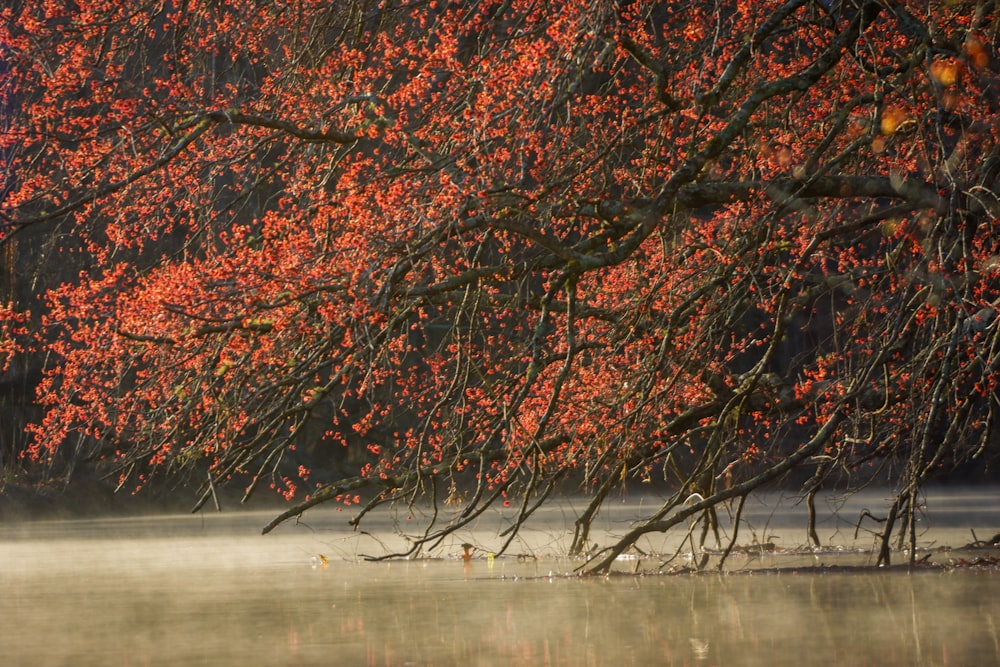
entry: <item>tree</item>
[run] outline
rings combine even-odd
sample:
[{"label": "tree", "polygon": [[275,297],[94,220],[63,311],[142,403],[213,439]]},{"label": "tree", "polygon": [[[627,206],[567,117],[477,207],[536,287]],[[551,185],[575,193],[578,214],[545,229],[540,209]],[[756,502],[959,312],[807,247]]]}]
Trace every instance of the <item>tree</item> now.
[{"label": "tree", "polygon": [[881,541],[886,563],[892,538],[913,538],[918,490],[931,475],[962,462],[985,462],[996,444],[1000,248],[994,222],[998,210],[997,81],[993,53],[1000,15],[987,3],[826,1],[680,3],[588,1],[549,4],[520,0],[316,3],[46,2],[4,8],[3,147],[13,178],[0,203],[0,224],[7,240],[36,226],[61,224],[83,266],[78,277],[49,290],[40,336],[52,361],[37,396],[47,409],[28,455],[42,462],[67,449],[118,466],[119,487],[130,490],[184,472],[275,489],[295,503],[264,530],[321,502],[360,504],[355,523],[381,504],[429,501],[434,511],[408,553],[418,553],[501,502],[518,508],[504,545],[556,489],[572,483],[592,501],[576,523],[573,552],[588,552],[590,525],[609,493],[637,480],[670,485],[667,500],[617,543],[591,554],[590,569],[600,571],[645,533],[664,530],[793,473],[810,499],[824,485],[855,487],[879,477],[898,489]]}]

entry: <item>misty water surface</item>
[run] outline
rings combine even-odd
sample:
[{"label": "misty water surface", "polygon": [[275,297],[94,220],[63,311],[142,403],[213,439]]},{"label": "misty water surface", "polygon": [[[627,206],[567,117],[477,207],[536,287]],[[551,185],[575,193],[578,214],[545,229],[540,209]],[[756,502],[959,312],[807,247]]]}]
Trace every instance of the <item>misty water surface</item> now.
[{"label": "misty water surface", "polygon": [[[255,513],[38,522],[0,527],[0,646],[4,665],[995,665],[1000,656],[1000,574],[988,569],[848,573],[813,569],[817,565],[874,562],[871,536],[862,530],[855,541],[853,521],[863,506],[878,514],[878,494],[835,503],[841,516],[825,516],[820,533],[829,548],[815,554],[759,553],[734,557],[731,574],[618,576],[580,578],[572,575],[581,562],[560,558],[572,503],[554,509],[505,556],[489,560],[505,517],[497,514],[420,561],[364,562],[358,555],[404,544],[392,535],[392,523],[407,517],[382,517],[377,536],[351,534],[344,525],[346,515],[325,509],[263,537],[258,531],[271,514]],[[931,511],[923,520],[918,545],[929,550],[948,540],[957,545],[1000,532],[998,492],[978,491],[930,498]],[[800,506],[755,506],[744,534],[790,549],[805,543]],[[679,537],[651,539],[621,563],[621,572],[654,570],[670,558]],[[598,541],[620,533],[645,507],[633,501],[612,506],[594,534]],[[970,555],[962,552],[928,551],[937,563]],[[464,539],[478,545],[471,563],[459,557]],[[667,568],[682,566],[683,553]],[[795,566],[775,574],[771,567]]]}]

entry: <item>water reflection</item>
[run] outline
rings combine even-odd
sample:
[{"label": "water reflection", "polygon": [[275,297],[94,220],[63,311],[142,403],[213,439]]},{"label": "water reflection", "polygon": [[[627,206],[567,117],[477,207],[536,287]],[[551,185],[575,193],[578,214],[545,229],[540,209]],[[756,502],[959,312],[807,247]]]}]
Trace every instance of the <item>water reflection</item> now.
[{"label": "water reflection", "polygon": [[[449,559],[367,564],[333,554],[341,543],[333,533],[290,529],[275,536],[258,536],[259,520],[245,517],[208,525],[198,518],[37,524],[0,530],[0,638],[4,664],[21,665],[699,665],[949,665],[998,664],[1000,573],[980,571],[854,574],[756,574],[587,578],[563,577],[578,564],[554,559],[463,558],[460,542]],[[331,556],[324,568],[319,553]]]}]

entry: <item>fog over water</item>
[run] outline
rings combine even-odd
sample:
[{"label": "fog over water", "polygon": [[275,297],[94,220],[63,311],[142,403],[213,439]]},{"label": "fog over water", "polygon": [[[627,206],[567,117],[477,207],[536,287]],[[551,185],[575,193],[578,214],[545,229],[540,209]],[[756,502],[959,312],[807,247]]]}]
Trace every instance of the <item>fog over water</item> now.
[{"label": "fog over water", "polygon": [[[371,535],[350,532],[346,513],[323,507],[262,537],[259,530],[273,514],[254,512],[0,524],[0,663],[8,665],[972,665],[1000,663],[1000,572],[987,568],[847,572],[818,566],[875,563],[873,521],[863,522],[855,540],[856,523],[862,508],[884,516],[887,495],[874,491],[848,499],[831,497],[820,503],[822,551],[805,553],[805,509],[790,498],[748,502],[738,544],[773,543],[774,551],[749,550],[732,555],[725,574],[663,576],[652,571],[681,569],[691,558],[681,530],[643,540],[616,570],[644,576],[576,577],[582,561],[565,558],[579,504],[567,500],[553,507],[501,556],[489,558],[510,518],[499,511],[445,542],[425,559],[366,563],[362,554],[378,555],[406,544],[392,529],[408,526],[406,515],[381,515],[364,527]],[[1000,490],[991,488],[927,494],[928,510],[919,523],[918,546],[934,564],[997,554],[997,550],[945,551],[1000,532]],[[612,503],[595,525],[594,540],[603,545],[653,508],[658,499],[647,497]],[[475,545],[471,562],[460,558],[465,540]]]}]

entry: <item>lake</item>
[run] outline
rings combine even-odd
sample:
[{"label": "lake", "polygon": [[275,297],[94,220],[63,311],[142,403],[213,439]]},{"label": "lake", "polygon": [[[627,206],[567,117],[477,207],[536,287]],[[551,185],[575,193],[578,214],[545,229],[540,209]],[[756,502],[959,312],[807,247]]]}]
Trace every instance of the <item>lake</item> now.
[{"label": "lake", "polygon": [[[655,536],[620,561],[619,573],[645,572],[639,576],[577,577],[580,561],[563,558],[577,504],[568,500],[553,508],[502,557],[488,557],[508,517],[497,511],[421,560],[366,562],[360,556],[402,546],[391,525],[407,517],[375,516],[372,535],[353,533],[344,526],[348,515],[324,507],[263,537],[258,531],[273,513],[254,512],[16,523],[0,525],[0,654],[4,665],[725,665],[976,665],[1000,663],[1000,573],[993,568],[846,571],[815,565],[874,564],[873,537],[863,529],[854,537],[859,509],[884,510],[884,498],[876,492],[849,499],[830,497],[819,527],[824,550],[804,553],[804,509],[776,496],[748,507],[749,524],[740,528],[741,543],[771,541],[777,550],[735,555],[724,573],[661,575],[651,571],[682,568],[686,556],[678,535]],[[1000,532],[1000,491],[993,489],[930,494],[918,541],[931,562],[944,563],[998,551],[936,551],[943,544],[959,545]],[[621,532],[655,500],[647,498],[612,504],[594,527],[599,543]],[[462,541],[477,545],[471,562],[460,558]]]}]

